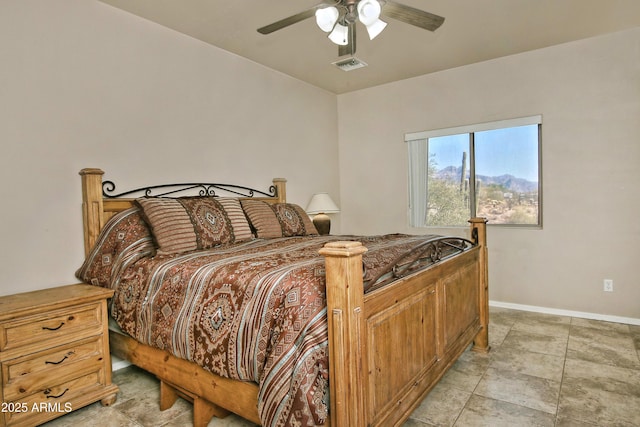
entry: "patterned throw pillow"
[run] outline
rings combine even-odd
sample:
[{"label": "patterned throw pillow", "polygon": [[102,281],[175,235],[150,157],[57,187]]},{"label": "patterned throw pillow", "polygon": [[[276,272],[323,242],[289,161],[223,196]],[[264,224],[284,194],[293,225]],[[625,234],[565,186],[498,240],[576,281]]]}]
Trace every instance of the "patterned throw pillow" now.
[{"label": "patterned throw pillow", "polygon": [[299,206],[295,204],[285,203],[272,204],[272,209],[274,210],[282,228],[283,237],[313,235],[317,235],[318,233],[307,213]]},{"label": "patterned throw pillow", "polygon": [[273,238],[282,237],[282,229],[275,213],[267,202],[256,200],[242,200],[241,203],[244,211],[254,232],[258,238]]},{"label": "patterned throw pillow", "polygon": [[142,257],[152,256],[155,252],[155,247],[149,230],[138,207],[133,207],[114,215],[103,227],[94,246],[89,253],[81,267],[76,272],[76,277],[84,282],[107,288],[115,288],[117,278],[122,270]]},{"label": "patterned throw pillow", "polygon": [[270,204],[264,201],[258,200],[242,200],[241,203],[247,217],[258,238],[271,238],[296,236],[317,235],[318,233],[315,227],[304,210],[299,205],[288,203],[282,203]]},{"label": "patterned throw pillow", "polygon": [[143,211],[145,219],[150,228],[157,245],[159,254],[173,254],[196,250],[209,249],[218,245],[244,241],[252,238],[251,230],[237,199],[231,198],[203,197],[183,197],[181,198],[144,198],[136,199],[136,203]]}]

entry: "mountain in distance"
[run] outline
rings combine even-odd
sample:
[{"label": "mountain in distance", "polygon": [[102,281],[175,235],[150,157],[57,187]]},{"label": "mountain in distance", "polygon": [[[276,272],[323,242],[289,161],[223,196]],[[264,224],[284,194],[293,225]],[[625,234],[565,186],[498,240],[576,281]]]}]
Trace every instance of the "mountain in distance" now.
[{"label": "mountain in distance", "polygon": [[[481,182],[481,185],[490,185],[495,184],[515,193],[523,193],[534,192],[538,190],[538,183],[527,180],[523,178],[519,178],[509,174],[503,174],[505,175],[496,176],[476,175],[477,180]],[[449,166],[436,172],[436,178],[453,181],[459,181],[461,172],[461,167]],[[469,177],[469,173],[467,170],[467,178]]]}]

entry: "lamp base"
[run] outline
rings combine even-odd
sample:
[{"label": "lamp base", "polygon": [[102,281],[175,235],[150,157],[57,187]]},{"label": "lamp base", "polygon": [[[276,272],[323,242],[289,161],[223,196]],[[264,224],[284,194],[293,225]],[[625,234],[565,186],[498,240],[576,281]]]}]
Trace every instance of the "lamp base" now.
[{"label": "lamp base", "polygon": [[329,216],[325,214],[321,213],[313,217],[312,221],[317,230],[320,235],[328,235],[330,231],[331,222]]}]

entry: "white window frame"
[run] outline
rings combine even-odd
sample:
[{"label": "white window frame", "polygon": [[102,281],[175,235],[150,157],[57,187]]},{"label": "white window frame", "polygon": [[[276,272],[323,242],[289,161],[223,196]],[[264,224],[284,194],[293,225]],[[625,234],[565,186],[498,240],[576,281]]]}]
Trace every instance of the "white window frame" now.
[{"label": "white window frame", "polygon": [[[416,132],[406,134],[404,139],[407,144],[409,161],[408,170],[409,207],[408,214],[409,226],[413,228],[430,228],[435,227],[426,225],[427,187],[428,161],[428,139],[446,136],[464,134],[470,134],[473,141],[473,134],[478,132],[530,125],[539,125],[538,139],[538,224],[494,224],[503,227],[517,227],[542,228],[542,162],[541,135],[542,115],[530,116],[469,125]],[[473,151],[474,144],[470,142],[470,156],[469,163],[471,176],[475,176],[475,155]],[[476,199],[474,180],[470,181],[470,195]],[[475,216],[475,206],[471,205],[470,214]],[[417,202],[412,204],[412,200]]]}]

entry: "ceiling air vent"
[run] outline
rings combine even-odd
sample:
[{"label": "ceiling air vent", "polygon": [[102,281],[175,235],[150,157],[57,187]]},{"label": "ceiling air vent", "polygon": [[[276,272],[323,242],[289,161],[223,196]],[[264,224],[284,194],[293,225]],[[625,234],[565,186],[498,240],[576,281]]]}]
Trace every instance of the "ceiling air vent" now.
[{"label": "ceiling air vent", "polygon": [[337,61],[332,64],[344,71],[350,71],[367,66],[367,64],[355,57],[353,57],[346,59]]}]

